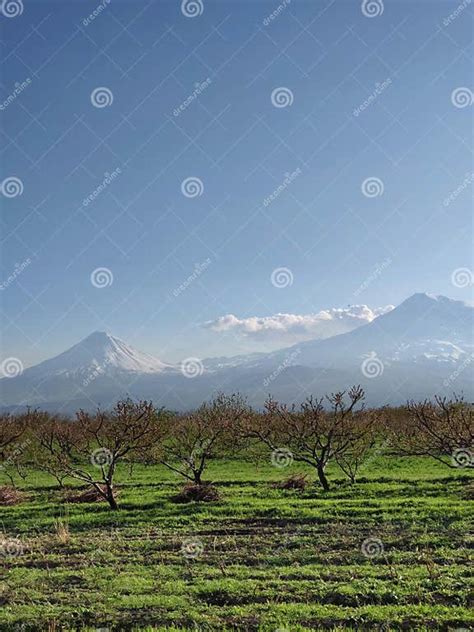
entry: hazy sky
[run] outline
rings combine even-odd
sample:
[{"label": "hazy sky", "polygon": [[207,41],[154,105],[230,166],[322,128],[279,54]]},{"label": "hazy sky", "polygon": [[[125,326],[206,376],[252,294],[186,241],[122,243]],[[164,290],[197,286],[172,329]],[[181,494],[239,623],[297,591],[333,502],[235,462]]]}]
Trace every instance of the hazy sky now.
[{"label": "hazy sky", "polygon": [[278,347],[278,337],[250,335],[244,326],[219,327],[222,317],[232,314],[238,322],[283,313],[311,319],[322,310],[364,303],[375,309],[398,303],[416,290],[469,299],[469,287],[459,269],[472,270],[472,54],[472,6],[470,2],[377,0],[210,1],[80,1],[5,0],[1,16],[1,167],[2,267],[1,272],[2,356],[16,356],[27,366],[61,351],[96,329],[105,329],[166,361]]}]

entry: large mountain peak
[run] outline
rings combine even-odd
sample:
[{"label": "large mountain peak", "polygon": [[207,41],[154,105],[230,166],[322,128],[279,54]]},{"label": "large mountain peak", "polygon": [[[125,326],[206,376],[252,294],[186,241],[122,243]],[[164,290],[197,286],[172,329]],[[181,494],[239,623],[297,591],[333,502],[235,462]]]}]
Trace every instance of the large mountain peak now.
[{"label": "large mountain peak", "polygon": [[415,293],[403,301],[399,307],[405,306],[406,307],[431,307],[451,305],[455,308],[457,307],[462,308],[468,306],[465,302],[449,298],[445,296],[419,292],[420,293]]},{"label": "large mountain peak", "polygon": [[[54,409],[66,403],[72,411],[79,407],[112,406],[120,397],[129,396],[151,399],[174,409],[187,409],[195,406],[219,390],[239,391],[259,406],[270,392],[283,401],[292,402],[311,393],[321,394],[346,388],[355,383],[364,383],[372,404],[402,401],[406,399],[432,397],[434,393],[462,392],[472,399],[474,345],[473,340],[473,307],[465,302],[417,292],[394,309],[351,331],[323,339],[312,340],[268,354],[252,354],[248,357],[205,360],[206,373],[201,380],[189,380],[180,370],[138,350],[106,331],[95,331],[59,355],[24,371],[20,376],[0,380],[0,405],[40,405],[52,403]],[[368,358],[376,358],[380,370],[377,377],[363,373]]]},{"label": "large mountain peak", "polygon": [[444,296],[421,293],[416,293],[409,297],[391,312],[380,317],[375,322],[379,328],[388,327],[388,332],[392,334],[406,332],[407,335],[413,335],[425,337],[438,337],[447,335],[451,338],[463,337],[467,339],[472,332],[474,310],[471,306],[463,301],[455,300]]},{"label": "large mountain peak", "polygon": [[117,372],[152,373],[158,373],[172,367],[146,353],[139,351],[118,338],[105,331],[95,331],[75,345],[60,354],[29,369],[28,373],[61,374],[79,373],[83,374],[98,371],[104,374]]}]

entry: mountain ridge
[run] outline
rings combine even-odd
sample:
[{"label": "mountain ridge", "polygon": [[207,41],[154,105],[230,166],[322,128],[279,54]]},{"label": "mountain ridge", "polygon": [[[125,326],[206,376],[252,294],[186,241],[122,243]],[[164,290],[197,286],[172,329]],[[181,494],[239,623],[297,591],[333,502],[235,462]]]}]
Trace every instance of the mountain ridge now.
[{"label": "mountain ridge", "polygon": [[[270,391],[276,396],[290,399],[316,392],[338,390],[354,383],[363,383],[375,403],[403,400],[405,393],[425,397],[455,388],[472,395],[472,376],[474,364],[473,323],[474,308],[469,304],[442,296],[416,293],[391,310],[354,330],[327,338],[307,341],[269,353],[256,353],[232,357],[210,358],[200,361],[191,377],[178,366],[166,363],[134,348],[107,332],[96,331],[60,354],[27,369],[19,376],[0,380],[0,405],[46,405],[50,402],[72,402],[84,398],[94,408],[98,404],[109,405],[118,398],[128,396],[158,400],[162,404],[180,408],[193,407],[219,390],[239,390],[258,406]],[[367,362],[378,369],[375,376],[364,371]]]}]

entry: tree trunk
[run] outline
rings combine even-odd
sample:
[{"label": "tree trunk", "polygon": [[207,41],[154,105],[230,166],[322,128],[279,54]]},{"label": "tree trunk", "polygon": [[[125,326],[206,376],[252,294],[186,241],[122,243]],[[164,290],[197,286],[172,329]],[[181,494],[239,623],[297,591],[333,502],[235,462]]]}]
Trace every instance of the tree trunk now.
[{"label": "tree trunk", "polygon": [[118,510],[118,505],[114,496],[113,489],[111,485],[107,484],[106,487],[106,491],[107,501],[109,504],[111,510]]},{"label": "tree trunk", "polygon": [[108,498],[109,505],[111,510],[118,510],[118,505],[115,499],[112,494],[112,496]]},{"label": "tree trunk", "polygon": [[195,484],[200,485],[202,485],[201,472],[202,471],[193,471],[194,479]]},{"label": "tree trunk", "polygon": [[325,491],[329,491],[329,483],[324,472],[324,466],[318,464],[317,468],[317,472],[319,480],[320,483],[324,490]]}]

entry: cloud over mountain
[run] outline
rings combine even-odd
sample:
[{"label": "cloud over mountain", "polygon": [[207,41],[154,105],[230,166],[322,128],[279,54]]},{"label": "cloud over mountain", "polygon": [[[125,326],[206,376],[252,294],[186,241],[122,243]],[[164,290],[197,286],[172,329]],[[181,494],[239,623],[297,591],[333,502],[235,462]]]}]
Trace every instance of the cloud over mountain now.
[{"label": "cloud over mountain", "polygon": [[245,337],[256,339],[266,340],[278,337],[281,341],[285,340],[293,342],[319,338],[325,338],[350,331],[362,325],[372,322],[375,318],[392,310],[394,306],[390,305],[380,308],[372,309],[366,305],[353,305],[346,308],[333,308],[310,314],[291,314],[279,313],[272,316],[240,318],[232,314],[228,314],[211,321],[204,322],[204,327],[219,333],[230,332]]}]

